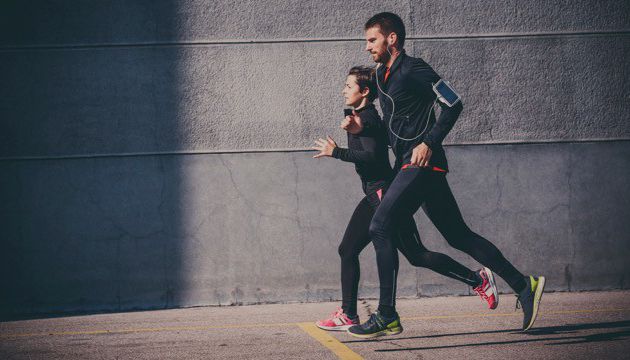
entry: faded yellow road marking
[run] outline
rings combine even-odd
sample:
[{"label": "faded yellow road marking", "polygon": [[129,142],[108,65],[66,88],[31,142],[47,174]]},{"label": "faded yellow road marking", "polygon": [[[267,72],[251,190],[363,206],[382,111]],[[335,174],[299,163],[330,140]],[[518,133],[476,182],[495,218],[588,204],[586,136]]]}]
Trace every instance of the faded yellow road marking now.
[{"label": "faded yellow road marking", "polygon": [[0,338],[13,337],[28,337],[54,335],[84,335],[107,334],[116,334],[133,333],[152,332],[175,331],[217,330],[224,329],[258,328],[267,327],[280,327],[295,326],[299,324],[295,323],[269,323],[267,324],[241,324],[213,326],[192,326],[170,327],[146,328],[119,329],[107,330],[68,331],[55,332],[39,333],[4,334],[0,334]]},{"label": "faded yellow road marking", "polygon": [[346,360],[360,360],[364,358],[354,352],[349,348],[345,345],[340,342],[335,338],[327,333],[323,330],[319,329],[315,324],[311,323],[298,323],[297,325],[305,332],[333,352],[339,359]]},{"label": "faded yellow road marking", "polygon": [[[88,330],[82,331],[58,331],[34,333],[28,333],[0,334],[0,338],[25,337],[31,337],[55,335],[87,335],[110,334],[140,333],[147,332],[186,331],[195,331],[233,329],[277,327],[299,326],[303,323],[269,323],[265,324],[238,324],[207,326],[183,326],[167,327],[145,328]],[[478,317],[522,316],[522,312],[512,312],[508,313],[477,313],[446,315],[403,317],[402,320],[410,321],[415,320],[427,320],[452,319]],[[613,312],[619,312],[630,311],[630,308],[611,308],[607,309],[588,309],[566,310],[539,312],[539,316],[586,313]]]}]

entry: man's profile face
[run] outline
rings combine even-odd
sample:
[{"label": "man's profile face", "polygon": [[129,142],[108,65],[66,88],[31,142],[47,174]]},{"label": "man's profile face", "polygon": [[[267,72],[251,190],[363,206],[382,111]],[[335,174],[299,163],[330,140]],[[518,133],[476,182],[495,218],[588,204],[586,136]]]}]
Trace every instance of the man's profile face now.
[{"label": "man's profile face", "polygon": [[379,26],[375,26],[365,30],[366,47],[365,50],[371,53],[373,61],[380,63],[385,63],[389,58],[389,54],[387,51],[387,44],[385,35],[381,32]]}]

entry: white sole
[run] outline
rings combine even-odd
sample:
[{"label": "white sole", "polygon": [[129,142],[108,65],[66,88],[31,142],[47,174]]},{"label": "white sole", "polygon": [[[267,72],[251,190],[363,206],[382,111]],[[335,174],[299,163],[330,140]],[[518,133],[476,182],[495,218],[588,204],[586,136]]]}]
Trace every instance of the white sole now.
[{"label": "white sole", "polygon": [[496,305],[495,307],[490,309],[495,309],[498,307],[499,303],[499,298],[498,289],[497,289],[493,273],[489,268],[485,267],[484,268],[485,271],[488,276],[488,280],[493,291],[495,295]]},{"label": "white sole", "polygon": [[349,332],[348,333],[354,337],[366,339],[379,337],[382,336],[393,335],[397,335],[403,332],[403,330],[402,325],[401,327],[391,330],[393,329],[388,329],[372,334],[368,334],[364,335],[360,334],[356,334]]},{"label": "white sole", "polygon": [[351,327],[358,324],[349,325],[345,325],[332,327],[323,326],[316,323],[316,326],[321,329],[323,330],[330,331],[346,331]]}]

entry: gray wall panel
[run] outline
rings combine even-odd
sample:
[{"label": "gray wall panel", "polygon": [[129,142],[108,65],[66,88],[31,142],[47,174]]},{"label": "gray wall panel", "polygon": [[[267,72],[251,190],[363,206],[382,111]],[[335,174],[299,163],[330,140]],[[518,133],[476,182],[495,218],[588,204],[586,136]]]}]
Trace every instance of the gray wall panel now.
[{"label": "gray wall panel", "polygon": [[630,67],[630,37],[596,37],[583,38],[510,39],[494,40],[413,41],[413,53],[426,59],[443,77],[450,80],[461,93],[465,110],[446,141],[452,143],[472,141],[507,141],[575,140],[630,137],[630,123],[627,118],[630,111],[630,85],[625,81]]},{"label": "gray wall panel", "polygon": [[403,2],[391,1],[263,1],[176,1],[172,0],[150,1],[45,1],[23,2],[16,0],[4,0],[0,6],[0,46],[111,43],[206,41],[225,39],[280,39],[362,37],[362,25],[372,15],[381,11],[392,11],[399,14],[407,24],[409,34],[419,36],[529,32],[629,30],[630,5],[624,0],[582,1],[469,1],[461,0],[445,2],[432,0]]},{"label": "gray wall panel", "polygon": [[[313,160],[308,152],[289,153],[157,156],[62,160],[0,161],[0,213],[4,215],[0,233],[5,250],[0,256],[6,275],[0,279],[6,295],[0,301],[3,316],[32,312],[107,309],[111,310],[216,304],[325,300],[340,298],[337,247],[355,205],[361,198],[359,181],[351,166],[331,159]],[[523,272],[547,275],[549,290],[583,290],[627,288],[630,268],[626,260],[630,256],[629,193],[626,183],[630,175],[630,142],[564,144],[457,146],[447,148],[453,172],[447,177],[470,228],[491,240]],[[400,296],[469,293],[465,286],[422,269],[416,270],[401,260]],[[480,266],[471,258],[449,247],[421,212],[417,216],[421,236],[428,249],[445,252],[474,269]],[[362,254],[361,296],[373,297],[378,294],[378,281],[371,245]],[[500,290],[509,293],[509,288],[501,281]],[[603,162],[608,170],[601,172]]]},{"label": "gray wall panel", "polygon": [[251,39],[286,39],[356,37],[361,36],[363,23],[371,16],[385,8],[398,13],[410,23],[409,4],[390,0],[382,1],[373,0],[344,2],[327,0],[321,1],[237,1],[177,1],[171,0],[151,1],[147,0],[129,1],[118,0],[89,2],[40,1],[46,6],[34,7],[14,1],[4,2],[0,12],[5,18],[0,24],[0,46],[73,44],[201,41]]},{"label": "gray wall panel", "polygon": [[561,0],[557,1],[521,1],[517,0],[497,1],[472,1],[462,0],[448,1],[423,0],[410,2],[413,21],[411,27],[411,33],[416,35],[453,34],[529,33],[552,32],[629,30],[630,4],[624,0],[582,1]]},{"label": "gray wall panel", "polygon": [[[314,44],[261,44],[257,45],[92,49],[65,51],[38,51],[3,53],[0,59],[0,74],[5,81],[0,90],[0,155],[5,156],[36,156],[105,153],[197,150],[306,148],[314,137],[330,132],[337,138],[345,137],[337,127],[341,106],[341,84],[350,65],[369,61],[357,43],[319,43]],[[471,141],[533,141],[555,139],[572,140],[630,137],[629,104],[630,88],[622,75],[630,68],[630,36],[579,38],[412,41],[409,46],[411,54],[422,56],[445,78],[450,79],[463,96],[465,111],[446,142],[455,143]]]},{"label": "gray wall panel", "polygon": [[[630,250],[630,217],[627,213],[630,202],[628,187],[630,176],[630,150],[619,147],[610,146],[610,151],[605,154],[588,152],[573,153],[571,157],[572,166],[568,171],[571,180],[565,185],[572,191],[569,211],[571,220],[569,230],[571,237],[585,240],[575,242],[572,251],[573,263],[565,269],[565,281],[569,283],[572,290],[580,290],[592,288],[627,288],[630,281],[628,270],[628,257],[604,255],[609,249],[616,249],[621,254],[628,254]],[[602,284],[598,276],[592,273],[591,269],[599,269],[614,281],[610,284]],[[590,264],[584,268],[577,267],[580,262]],[[618,209],[615,204],[625,204],[625,209]],[[619,234],[616,229],[626,229]],[[595,169],[592,164],[598,164]]]}]

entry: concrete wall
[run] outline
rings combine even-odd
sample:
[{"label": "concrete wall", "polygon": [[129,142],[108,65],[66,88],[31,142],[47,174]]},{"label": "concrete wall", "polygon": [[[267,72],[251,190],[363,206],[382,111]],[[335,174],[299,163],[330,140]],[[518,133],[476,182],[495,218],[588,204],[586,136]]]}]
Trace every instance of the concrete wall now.
[{"label": "concrete wall", "polygon": [[[549,290],[569,290],[627,288],[630,269],[624,262],[630,254],[628,179],[630,166],[630,88],[627,81],[630,67],[630,6],[627,1],[498,2],[380,1],[343,2],[113,1],[89,2],[42,1],[27,4],[11,0],[0,4],[0,268],[5,296],[0,297],[1,317],[40,312],[114,310],[275,301],[309,301],[339,298],[337,245],[361,192],[353,167],[329,159],[316,161],[305,150],[314,138],[328,133],[341,140],[345,136],[338,128],[343,77],[352,64],[370,64],[362,43],[362,24],[370,15],[383,10],[398,12],[408,25],[407,52],[424,58],[463,93],[465,111],[446,141],[452,169],[449,179],[470,227],[491,239],[524,272],[540,272],[549,277]],[[400,295],[467,294],[468,289],[455,282],[405,265],[401,270]],[[420,232],[429,248],[446,252],[475,269],[479,265],[448,247],[422,213],[417,215]],[[378,283],[371,249],[363,254],[361,296],[376,296]]]}]

